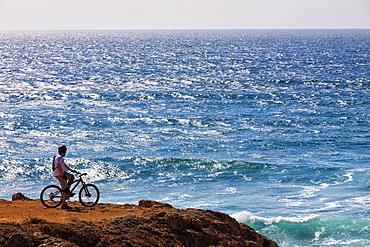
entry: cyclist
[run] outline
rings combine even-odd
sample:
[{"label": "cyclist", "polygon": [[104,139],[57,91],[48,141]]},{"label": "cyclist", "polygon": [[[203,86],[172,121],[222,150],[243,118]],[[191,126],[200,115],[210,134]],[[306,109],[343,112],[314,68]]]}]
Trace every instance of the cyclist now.
[{"label": "cyclist", "polygon": [[57,178],[60,183],[62,190],[62,209],[71,209],[71,207],[66,204],[66,200],[68,195],[73,196],[74,193],[70,193],[70,187],[73,182],[74,178],[74,176],[66,171],[68,170],[73,172],[77,172],[76,171],[71,169],[64,161],[64,155],[65,157],[67,151],[67,147],[64,145],[58,147],[58,152],[59,154],[54,157],[53,168],[54,172],[54,176]]}]

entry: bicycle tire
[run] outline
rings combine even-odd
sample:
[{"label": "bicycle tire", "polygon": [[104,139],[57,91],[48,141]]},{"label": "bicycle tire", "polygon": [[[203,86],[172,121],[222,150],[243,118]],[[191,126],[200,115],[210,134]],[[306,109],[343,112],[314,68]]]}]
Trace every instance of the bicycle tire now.
[{"label": "bicycle tire", "polygon": [[79,194],[79,200],[82,205],[86,207],[91,207],[95,206],[98,202],[100,198],[100,193],[98,187],[93,184],[86,184],[80,189]]},{"label": "bicycle tire", "polygon": [[47,186],[41,191],[40,196],[41,203],[46,207],[49,208],[55,208],[61,205],[62,203],[62,189],[58,186],[54,185],[50,185],[48,186]]}]

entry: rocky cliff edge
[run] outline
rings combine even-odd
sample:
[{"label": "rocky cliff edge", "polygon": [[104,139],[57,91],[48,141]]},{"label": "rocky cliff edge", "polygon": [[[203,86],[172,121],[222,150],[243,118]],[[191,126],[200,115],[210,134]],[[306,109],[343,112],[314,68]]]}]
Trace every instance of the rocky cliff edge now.
[{"label": "rocky cliff edge", "polygon": [[16,247],[53,246],[57,247],[96,246],[153,246],[178,247],[182,246],[197,247],[221,246],[276,247],[277,243],[259,234],[247,225],[239,223],[227,214],[208,210],[190,209],[176,209],[169,204],[145,200],[140,201],[138,205],[126,204],[122,205],[112,204],[99,204],[92,208],[84,208],[77,202],[70,202],[71,210],[52,209],[43,207],[39,200],[32,200],[18,194],[18,198],[13,196],[13,201],[0,200],[0,246]]}]

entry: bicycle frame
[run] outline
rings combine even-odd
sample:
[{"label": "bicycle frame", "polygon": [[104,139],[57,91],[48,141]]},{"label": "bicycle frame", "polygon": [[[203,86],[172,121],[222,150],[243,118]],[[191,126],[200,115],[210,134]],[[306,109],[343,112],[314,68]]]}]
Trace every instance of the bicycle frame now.
[{"label": "bicycle frame", "polygon": [[[72,193],[80,183],[81,183],[83,187],[85,187],[85,183],[82,178],[82,176],[85,174],[80,174],[79,177],[80,178],[74,181],[73,182],[71,186],[74,185],[72,189],[70,189],[71,194]],[[69,194],[68,197],[69,199]]]}]

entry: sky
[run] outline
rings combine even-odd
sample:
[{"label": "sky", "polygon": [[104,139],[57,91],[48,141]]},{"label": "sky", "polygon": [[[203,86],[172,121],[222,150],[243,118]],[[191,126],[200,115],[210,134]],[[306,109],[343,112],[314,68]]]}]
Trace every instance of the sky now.
[{"label": "sky", "polygon": [[106,30],[129,29],[279,29],[342,28],[370,28],[370,0],[0,0],[0,30]]}]

